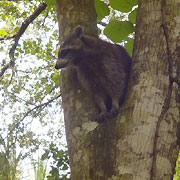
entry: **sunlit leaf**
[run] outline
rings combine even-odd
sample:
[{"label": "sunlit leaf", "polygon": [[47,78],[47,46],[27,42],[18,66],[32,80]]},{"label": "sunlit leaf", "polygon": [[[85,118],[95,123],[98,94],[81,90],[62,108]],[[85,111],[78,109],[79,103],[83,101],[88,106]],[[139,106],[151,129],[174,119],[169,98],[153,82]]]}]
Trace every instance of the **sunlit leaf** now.
[{"label": "sunlit leaf", "polygon": [[45,0],[46,4],[49,6],[55,5],[55,0]]},{"label": "sunlit leaf", "polygon": [[108,4],[106,4],[103,2],[99,0],[95,0],[95,5],[97,16],[97,21],[100,22],[105,16],[109,15],[110,11],[107,5]]},{"label": "sunlit leaf", "polygon": [[12,75],[8,73],[7,72],[6,77],[10,77]]},{"label": "sunlit leaf", "polygon": [[68,170],[70,168],[65,164],[64,163],[62,170]]},{"label": "sunlit leaf", "polygon": [[138,0],[111,0],[109,1],[112,8],[118,10],[122,12],[129,12],[132,8],[134,6],[138,4]]},{"label": "sunlit leaf", "polygon": [[134,28],[132,23],[129,21],[120,21],[114,20],[110,22],[106,27],[104,31],[104,34],[113,41],[116,42],[121,42],[123,40],[127,38],[130,33],[134,32]]},{"label": "sunlit leaf", "polygon": [[0,35],[6,35],[9,34],[5,31],[1,29],[0,30]]},{"label": "sunlit leaf", "polygon": [[136,18],[137,12],[137,8],[133,10],[129,15],[129,19],[133,24],[136,23]]},{"label": "sunlit leaf", "polygon": [[126,46],[124,46],[130,55],[131,57],[132,55],[133,49],[133,45],[134,39],[130,38],[132,39],[129,39],[127,43],[124,45]]},{"label": "sunlit leaf", "polygon": [[41,156],[41,160],[44,160],[49,158],[49,150],[45,150],[45,153]]}]

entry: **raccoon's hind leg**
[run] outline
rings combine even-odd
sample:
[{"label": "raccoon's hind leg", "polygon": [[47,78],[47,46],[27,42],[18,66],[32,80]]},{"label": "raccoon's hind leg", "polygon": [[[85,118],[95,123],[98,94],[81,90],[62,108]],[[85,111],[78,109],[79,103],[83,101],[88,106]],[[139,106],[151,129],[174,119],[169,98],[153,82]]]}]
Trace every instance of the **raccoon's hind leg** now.
[{"label": "raccoon's hind leg", "polygon": [[108,112],[107,108],[105,104],[105,99],[101,96],[96,94],[94,97],[94,100],[100,111],[100,112],[96,117],[96,121],[100,123],[103,122],[106,117],[108,117]]},{"label": "raccoon's hind leg", "polygon": [[119,110],[119,97],[113,97],[112,100],[112,106],[110,111],[109,114],[110,117],[113,117],[117,115]]},{"label": "raccoon's hind leg", "polygon": [[111,96],[112,104],[111,109],[109,113],[109,116],[112,117],[116,116],[118,113],[120,107],[123,103],[125,96],[125,89],[120,89],[120,90],[116,92],[118,93],[113,93]]},{"label": "raccoon's hind leg", "polygon": [[[125,80],[124,82],[122,78],[121,82],[120,80],[116,81],[116,84],[114,84],[110,87],[113,87],[108,89],[109,95],[112,101],[111,110],[110,108],[109,116],[112,117],[116,116],[118,114],[119,108],[122,104],[124,102],[122,102],[125,96],[126,87]],[[120,76],[123,77],[123,74]]]}]

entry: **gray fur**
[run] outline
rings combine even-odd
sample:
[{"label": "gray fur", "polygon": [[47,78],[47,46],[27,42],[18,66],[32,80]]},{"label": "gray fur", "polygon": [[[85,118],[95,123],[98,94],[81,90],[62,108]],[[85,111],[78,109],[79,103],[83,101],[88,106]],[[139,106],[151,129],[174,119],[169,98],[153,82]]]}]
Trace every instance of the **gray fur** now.
[{"label": "gray fur", "polygon": [[100,111],[96,118],[98,122],[102,122],[106,117],[110,117],[114,116],[118,114],[119,107],[123,102],[127,89],[131,63],[131,59],[126,50],[122,46],[115,44],[110,43],[102,40],[97,37],[83,34],[83,29],[81,26],[77,26],[71,34],[67,38],[61,46],[58,55],[58,59],[55,68],[58,69],[66,67],[74,67],[77,72],[77,78],[81,85],[84,90],[86,90],[93,99]]}]

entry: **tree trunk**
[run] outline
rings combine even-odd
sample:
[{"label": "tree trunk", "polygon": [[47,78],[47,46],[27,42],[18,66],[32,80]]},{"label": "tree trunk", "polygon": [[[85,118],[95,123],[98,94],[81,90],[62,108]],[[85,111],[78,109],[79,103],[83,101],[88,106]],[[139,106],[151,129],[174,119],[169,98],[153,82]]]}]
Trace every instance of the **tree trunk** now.
[{"label": "tree trunk", "polygon": [[[94,118],[97,113],[96,109],[90,98],[79,88],[79,84],[74,80],[74,73],[72,69],[63,70],[61,73],[61,88],[63,104],[66,133],[71,170],[72,180],[107,180],[108,178],[114,180],[166,180],[173,179],[174,170],[179,148],[180,132],[180,120],[179,116],[180,108],[180,93],[178,88],[180,72],[180,15],[179,10],[180,6],[180,2],[167,0],[151,0],[145,1],[139,0],[139,4],[133,56],[133,62],[128,93],[124,104],[120,109],[119,116],[115,119],[110,119],[101,124],[96,123]],[[56,0],[59,29],[60,42],[63,41],[76,25],[80,24],[85,27],[85,32],[96,34],[96,15],[93,0]]]},{"label": "tree trunk", "polygon": [[[123,113],[120,118],[119,122],[123,122],[123,119],[127,124],[130,120],[132,124],[125,126],[128,127],[128,132],[124,132],[122,137],[118,140],[116,161],[119,162],[116,167],[117,167],[118,174],[122,174],[121,179],[152,180],[166,180],[173,179],[174,170],[179,148],[179,120],[179,105],[180,99],[178,87],[173,77],[177,77],[178,73],[180,49],[180,25],[179,21],[180,15],[178,11],[179,7],[179,3],[174,1],[154,0],[144,1],[140,0],[138,9],[136,31],[134,47],[132,74],[129,89],[130,92],[128,98],[126,106],[122,109]],[[118,123],[119,132],[122,125]]]}]

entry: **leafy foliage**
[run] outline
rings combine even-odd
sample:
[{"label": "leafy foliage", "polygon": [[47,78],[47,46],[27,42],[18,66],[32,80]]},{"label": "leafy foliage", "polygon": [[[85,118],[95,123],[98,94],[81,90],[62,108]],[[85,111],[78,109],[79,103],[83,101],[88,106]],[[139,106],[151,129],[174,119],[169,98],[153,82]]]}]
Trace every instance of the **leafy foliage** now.
[{"label": "leafy foliage", "polygon": [[[55,144],[51,143],[49,147],[42,156],[42,160],[53,158],[53,162],[51,164],[51,171],[48,173],[51,174],[47,176],[47,179],[50,180],[68,180],[70,175],[69,169],[69,165],[67,151],[61,149],[60,151],[58,147],[57,148]],[[63,173],[64,172],[66,173]]]},{"label": "leafy foliage", "polygon": [[[8,165],[7,167],[8,163],[6,158],[6,154],[2,152],[2,154],[0,151],[0,166],[1,164],[0,169],[0,180],[8,180]],[[2,166],[3,163],[4,166]]]},{"label": "leafy foliage", "polygon": [[180,151],[178,157],[176,164],[176,174],[174,176],[173,180],[180,180]]},{"label": "leafy foliage", "polygon": [[[6,162],[1,161],[1,167],[8,165],[8,168],[0,170],[0,175],[5,179],[6,174],[11,174],[13,180],[17,179],[19,174],[17,166],[37,151],[42,146],[47,147],[53,141],[55,133],[59,130],[55,124],[60,124],[60,118],[58,114],[60,114],[61,108],[56,109],[56,104],[59,104],[59,101],[54,101],[59,97],[59,81],[60,73],[54,70],[55,57],[58,50],[58,34],[55,10],[54,6],[45,8],[47,9],[42,12],[26,30],[22,37],[20,37],[13,59],[16,63],[9,68],[8,68],[0,79],[0,120],[1,124],[0,133],[0,153],[5,154]],[[0,44],[1,54],[0,62],[1,70],[12,60],[8,52],[14,44],[12,37],[18,33],[23,24],[35,11],[43,1],[31,1],[27,0],[23,1],[8,1],[2,0],[0,3],[0,24],[2,28],[0,30],[0,38],[3,38],[2,35],[6,35]]]},{"label": "leafy foliage", "polygon": [[41,157],[38,157],[38,159],[37,163],[33,162],[33,166],[34,170],[35,180],[45,180],[47,171],[47,163],[44,161],[39,158]]},{"label": "leafy foliage", "polygon": [[45,0],[46,4],[49,6],[55,5],[55,0]]},{"label": "leafy foliage", "polygon": [[129,19],[134,25],[136,21],[137,12],[137,8],[133,10],[129,15]]},{"label": "leafy foliage", "polygon": [[110,0],[110,4],[113,9],[118,10],[122,12],[128,12],[132,10],[132,7],[138,4],[138,0]]},{"label": "leafy foliage", "polygon": [[105,35],[109,38],[115,42],[120,42],[125,39],[127,38],[130,33],[134,32],[134,28],[131,22],[129,21],[122,21],[114,20],[110,22],[106,27],[104,31]]},{"label": "leafy foliage", "polygon": [[137,0],[127,0],[129,1],[123,0],[109,0],[109,5],[107,1],[95,0],[95,4],[97,15],[97,22],[100,22],[100,24],[104,25],[104,23],[99,21],[105,21],[104,35],[105,35],[114,42],[116,43],[120,43],[127,44],[125,47],[131,56],[132,54],[133,43],[134,35],[134,28],[136,20],[137,8],[135,8],[138,2]]},{"label": "leafy foliage", "polygon": [[129,38],[127,41],[127,42],[124,47],[125,47],[128,52],[130,55],[131,56],[132,56],[132,52],[134,40],[133,38]]},{"label": "leafy foliage", "polygon": [[97,22],[100,22],[105,16],[109,15],[110,11],[106,3],[103,2],[99,0],[95,0],[95,6],[97,14]]}]

